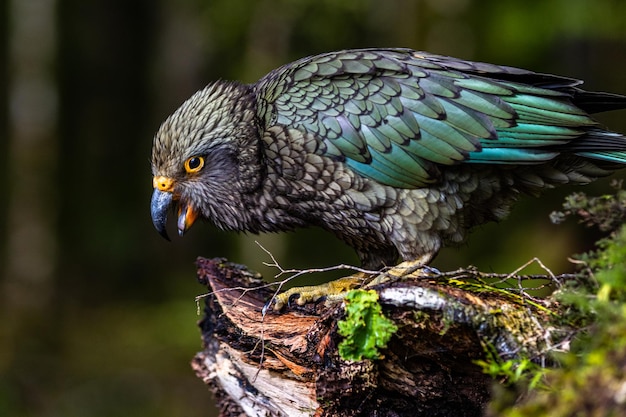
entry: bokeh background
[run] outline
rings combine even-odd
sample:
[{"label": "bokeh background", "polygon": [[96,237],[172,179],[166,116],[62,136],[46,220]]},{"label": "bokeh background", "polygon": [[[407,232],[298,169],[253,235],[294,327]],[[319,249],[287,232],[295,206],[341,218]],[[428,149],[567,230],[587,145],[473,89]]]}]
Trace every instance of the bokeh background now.
[{"label": "bokeh background", "polygon": [[[163,119],[196,90],[218,77],[253,82],[271,69],[305,55],[350,47],[400,46],[521,67],[586,79],[588,88],[626,93],[626,0],[385,0],[6,0],[0,3],[0,180],[0,314],[0,416],[216,416],[210,392],[194,376],[188,363],[200,346],[195,298],[205,290],[195,281],[195,256],[224,256],[263,272],[270,279],[276,272],[262,265],[268,258],[254,240],[273,252],[284,267],[304,268],[356,262],[355,255],[332,236],[317,230],[260,237],[223,233],[208,224],[197,224],[184,239],[165,242],[152,228],[148,209],[151,189],[149,160],[152,136]],[[523,199],[507,222],[481,227],[463,247],[443,250],[435,265],[445,270],[473,264],[487,271],[510,272],[536,255],[556,273],[573,270],[566,256],[591,248],[595,235],[572,222],[555,227],[547,217],[572,189],[552,191],[541,199]],[[626,112],[601,116],[612,128],[626,133]],[[608,179],[586,188],[591,194],[609,191]]]}]

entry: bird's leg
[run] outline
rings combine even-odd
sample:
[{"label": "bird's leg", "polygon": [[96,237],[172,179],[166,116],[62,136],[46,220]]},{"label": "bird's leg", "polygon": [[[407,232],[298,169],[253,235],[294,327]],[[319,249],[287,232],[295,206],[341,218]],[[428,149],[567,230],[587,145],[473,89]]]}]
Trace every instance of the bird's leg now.
[{"label": "bird's leg", "polygon": [[[415,278],[431,274],[437,274],[440,272],[434,268],[427,266],[423,258],[403,262],[396,266],[386,271],[374,275],[361,272],[323,284],[312,286],[294,287],[276,296],[274,306],[274,310],[280,310],[285,306],[290,304],[292,297],[298,296],[294,301],[299,305],[303,305],[309,302],[314,302],[324,297],[330,301],[341,300],[347,292],[353,289],[365,286],[371,287],[372,286],[409,277]],[[414,274],[421,269],[420,273]]]},{"label": "bird's leg", "polygon": [[359,271],[358,273],[323,284],[312,286],[294,287],[284,292],[277,295],[274,304],[274,310],[281,310],[284,306],[289,304],[292,297],[299,296],[294,300],[297,305],[303,305],[309,302],[314,302],[324,297],[330,301],[338,300],[342,299],[347,292],[353,289],[361,286],[373,276]]},{"label": "bird's leg", "polygon": [[[440,272],[436,268],[428,266],[424,258],[416,258],[418,259],[403,262],[385,272],[378,275],[370,282],[369,281],[368,286],[373,286],[386,282],[407,277],[414,275],[417,271],[422,270],[414,277],[420,277],[429,274],[439,274]],[[428,261],[431,257],[429,254]]]}]

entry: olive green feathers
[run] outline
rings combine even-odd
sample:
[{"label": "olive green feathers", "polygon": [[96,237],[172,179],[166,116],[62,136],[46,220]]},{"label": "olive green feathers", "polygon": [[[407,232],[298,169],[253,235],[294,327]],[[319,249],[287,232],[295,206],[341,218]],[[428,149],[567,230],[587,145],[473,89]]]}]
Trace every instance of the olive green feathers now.
[{"label": "olive green feathers", "polygon": [[[520,193],[534,194],[559,184],[584,184],[626,164],[626,138],[599,125],[589,114],[626,107],[625,96],[583,91],[578,80],[485,63],[472,62],[405,49],[364,49],[333,52],[306,58],[276,69],[253,85],[218,82],[210,85],[185,102],[163,125],[155,137],[152,168],[154,177],[172,179],[170,189],[155,188],[153,201],[163,202],[162,193],[169,193],[179,208],[179,232],[184,232],[198,215],[226,229],[256,232],[288,230],[300,226],[316,225],[331,231],[356,249],[366,267],[377,267],[394,263],[397,257],[429,261],[442,245],[461,242],[470,227],[504,217]],[[163,203],[157,209],[153,203],[153,219],[158,229],[164,231]],[[202,158],[203,168],[195,173],[185,169],[185,162],[194,157]]]}]

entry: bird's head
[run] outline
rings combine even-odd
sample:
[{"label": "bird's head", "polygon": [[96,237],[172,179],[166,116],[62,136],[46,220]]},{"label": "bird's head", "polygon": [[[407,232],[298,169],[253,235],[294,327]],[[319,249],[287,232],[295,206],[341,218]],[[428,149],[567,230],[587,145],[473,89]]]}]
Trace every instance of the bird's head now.
[{"label": "bird's head", "polygon": [[170,207],[178,207],[178,231],[181,236],[188,230],[197,218],[209,218],[219,227],[226,229],[238,229],[242,220],[242,196],[259,186],[261,172],[259,131],[255,115],[255,100],[250,86],[227,82],[216,82],[195,94],[180,106],[161,126],[154,138],[152,153],[153,194],[151,204],[151,212],[153,223],[158,232],[167,239],[166,222]]}]

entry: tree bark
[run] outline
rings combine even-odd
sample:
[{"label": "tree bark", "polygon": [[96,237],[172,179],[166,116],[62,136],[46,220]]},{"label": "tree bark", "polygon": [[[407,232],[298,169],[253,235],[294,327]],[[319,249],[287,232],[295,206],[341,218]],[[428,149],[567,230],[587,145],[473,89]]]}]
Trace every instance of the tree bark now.
[{"label": "tree bark", "polygon": [[326,303],[321,302],[289,307],[283,313],[263,308],[274,293],[256,274],[241,266],[218,259],[197,258],[198,280],[210,290],[205,299],[205,314],[199,325],[202,331],[204,350],[196,355],[192,364],[197,374],[215,394],[221,416],[457,416],[480,416],[489,400],[493,381],[475,361],[485,358],[486,352],[495,352],[500,360],[514,359],[523,355],[539,360],[547,342],[542,322],[548,319],[543,309],[525,299],[504,292],[480,290],[480,285],[466,285],[478,272],[470,270],[460,270],[450,274],[412,275],[373,286],[385,314],[398,328],[377,360],[346,361],[338,355],[338,346],[342,339],[338,332],[337,322],[346,316],[343,302]]}]

